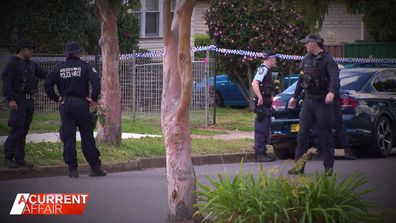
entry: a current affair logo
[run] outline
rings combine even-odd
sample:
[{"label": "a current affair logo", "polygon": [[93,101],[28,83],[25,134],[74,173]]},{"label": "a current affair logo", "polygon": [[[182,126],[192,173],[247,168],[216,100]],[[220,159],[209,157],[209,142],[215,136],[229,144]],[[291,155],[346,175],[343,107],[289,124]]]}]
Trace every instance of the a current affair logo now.
[{"label": "a current affair logo", "polygon": [[80,194],[82,193],[73,194],[49,193],[45,194],[19,193],[16,196],[14,203],[10,212],[10,215],[48,215],[83,214],[85,208],[89,198],[89,194]]}]

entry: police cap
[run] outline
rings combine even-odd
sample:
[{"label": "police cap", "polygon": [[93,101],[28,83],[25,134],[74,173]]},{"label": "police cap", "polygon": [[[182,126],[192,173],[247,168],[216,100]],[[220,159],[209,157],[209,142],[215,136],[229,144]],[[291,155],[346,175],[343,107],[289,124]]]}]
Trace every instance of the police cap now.
[{"label": "police cap", "polygon": [[300,40],[301,43],[313,42],[322,43],[324,42],[323,38],[318,34],[310,34],[308,35],[303,39]]},{"label": "police cap", "polygon": [[20,50],[24,48],[30,48],[35,49],[35,45],[34,42],[31,41],[26,39],[21,39],[23,40],[19,40],[16,44],[17,50],[16,50],[18,54],[19,50]]},{"label": "police cap", "polygon": [[76,54],[81,52],[83,51],[83,47],[82,49],[79,44],[75,41],[71,41],[67,43],[66,43],[65,47],[65,51],[64,52],[66,56],[67,54],[67,56],[72,54]]},{"label": "police cap", "polygon": [[264,59],[266,59],[273,58],[278,56],[274,51],[270,50],[266,51],[264,53]]}]

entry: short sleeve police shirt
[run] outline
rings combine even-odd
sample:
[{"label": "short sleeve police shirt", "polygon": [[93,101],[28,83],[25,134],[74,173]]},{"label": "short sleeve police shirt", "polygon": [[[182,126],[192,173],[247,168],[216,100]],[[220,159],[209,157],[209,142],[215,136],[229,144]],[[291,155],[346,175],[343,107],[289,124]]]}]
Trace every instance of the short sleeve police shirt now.
[{"label": "short sleeve police shirt", "polygon": [[267,75],[268,71],[268,67],[266,65],[262,64],[257,70],[254,77],[254,80],[259,80],[257,81],[261,82],[263,81],[265,76]]}]

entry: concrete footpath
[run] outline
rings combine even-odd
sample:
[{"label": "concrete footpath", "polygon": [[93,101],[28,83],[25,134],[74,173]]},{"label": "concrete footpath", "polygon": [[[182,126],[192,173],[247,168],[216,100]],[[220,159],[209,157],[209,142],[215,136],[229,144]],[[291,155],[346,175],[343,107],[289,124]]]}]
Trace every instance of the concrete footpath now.
[{"label": "concrete footpath", "polygon": [[[59,142],[60,138],[59,133],[55,132],[50,132],[52,133],[42,133],[28,134],[26,138],[26,143],[30,143],[49,142]],[[161,135],[142,134],[134,133],[122,133],[122,139],[138,138],[145,137],[161,137]],[[3,145],[7,137],[8,136],[0,136],[0,145]],[[77,141],[81,141],[80,134],[78,131],[76,134],[76,139]],[[94,136],[96,137],[96,132],[94,132]]]}]

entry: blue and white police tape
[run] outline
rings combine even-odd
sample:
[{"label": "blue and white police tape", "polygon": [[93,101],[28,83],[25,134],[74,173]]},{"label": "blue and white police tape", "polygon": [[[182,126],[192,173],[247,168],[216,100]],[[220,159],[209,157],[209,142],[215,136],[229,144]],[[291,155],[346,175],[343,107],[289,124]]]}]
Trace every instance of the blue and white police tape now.
[{"label": "blue and white police tape", "polygon": [[[191,47],[191,52],[195,52],[210,51],[221,53],[223,54],[236,55],[253,58],[262,58],[266,55],[262,52],[257,52],[241,50],[231,49],[219,48],[214,45],[208,45],[210,46],[205,46]],[[392,64],[396,64],[396,58],[370,58],[372,57],[366,58],[342,58],[338,57],[334,58],[336,62],[343,63],[371,63]],[[152,52],[125,54],[121,55],[121,59],[136,58],[162,57],[164,55],[164,51],[152,51]],[[278,58],[282,60],[297,60],[299,61],[303,59],[303,56],[295,55],[282,54],[278,54]]]},{"label": "blue and white police tape", "polygon": [[[210,46],[205,46],[191,47],[191,52],[198,52],[209,51],[221,53],[227,55],[234,55],[252,58],[262,58],[266,55],[262,52],[257,52],[241,50],[231,49],[219,48],[214,45],[208,45]],[[339,63],[366,63],[389,64],[396,64],[396,58],[347,58],[335,57],[335,61]],[[121,60],[125,60],[135,58],[150,58],[163,57],[165,53],[164,51],[149,51],[149,52],[126,54],[119,55]],[[282,60],[294,60],[301,61],[304,56],[283,54],[277,54],[278,58]],[[35,57],[34,60],[39,61],[53,61],[54,57],[49,56],[47,57]],[[86,61],[93,61],[95,56],[91,56],[82,56],[82,59]],[[62,61],[65,59],[60,59],[58,60]],[[58,57],[62,58],[63,56]]]}]

